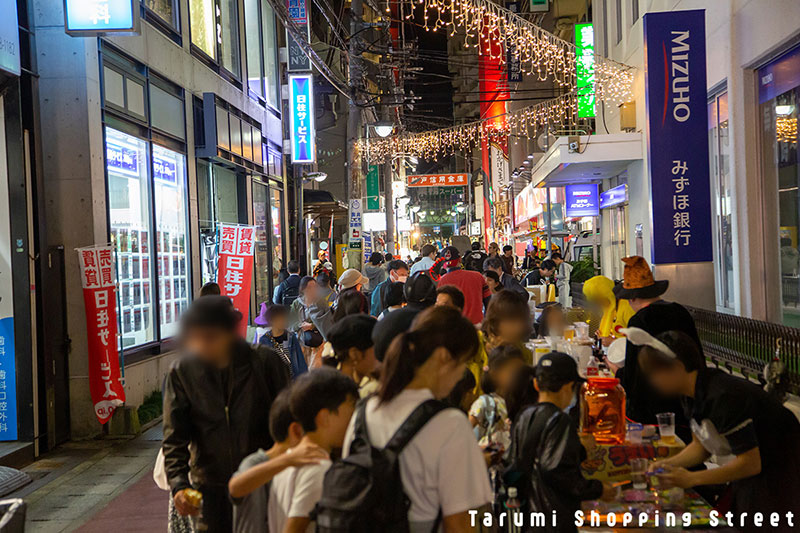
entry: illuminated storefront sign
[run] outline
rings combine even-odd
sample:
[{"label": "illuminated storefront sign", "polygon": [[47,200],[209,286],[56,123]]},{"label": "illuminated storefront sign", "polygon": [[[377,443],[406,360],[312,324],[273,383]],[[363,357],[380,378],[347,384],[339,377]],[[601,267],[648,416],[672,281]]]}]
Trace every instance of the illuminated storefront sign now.
[{"label": "illuminated storefront sign", "polygon": [[15,75],[20,75],[21,71],[19,43],[19,29],[16,4],[15,0],[0,0],[0,9],[7,14],[0,17],[0,71],[5,71]]},{"label": "illuminated storefront sign", "polygon": [[313,163],[315,159],[315,140],[313,91],[312,74],[293,74],[289,76],[290,129],[291,141],[291,154],[293,163]]},{"label": "illuminated storefront sign", "polygon": [[135,0],[65,0],[65,22],[66,32],[71,35],[86,36],[117,32],[137,32],[139,20],[139,2]]},{"label": "illuminated storefront sign", "polygon": [[592,23],[575,25],[576,64],[578,104],[578,117],[587,118],[595,116],[595,69],[594,46],[594,35]]},{"label": "illuminated storefront sign", "polygon": [[454,186],[464,186],[468,185],[468,175],[464,173],[465,174],[447,174],[425,175],[411,175],[407,176],[408,187],[431,187]]},{"label": "illuminated storefront sign", "polygon": [[601,193],[599,203],[601,209],[607,208],[626,203],[628,201],[627,184],[623,184]]},{"label": "illuminated storefront sign", "polygon": [[576,185],[568,185],[565,187],[566,201],[566,217],[599,216],[598,184],[578,184]]},{"label": "illuminated storefront sign", "polygon": [[699,10],[648,13],[643,17],[646,57],[645,81],[648,128],[649,173],[651,185],[653,264],[666,264],[712,261],[711,199],[710,194],[706,60],[705,12]]}]

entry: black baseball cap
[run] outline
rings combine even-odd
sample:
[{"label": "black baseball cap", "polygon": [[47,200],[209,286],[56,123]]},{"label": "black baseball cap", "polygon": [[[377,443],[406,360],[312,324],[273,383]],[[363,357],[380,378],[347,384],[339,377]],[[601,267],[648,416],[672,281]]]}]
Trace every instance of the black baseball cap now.
[{"label": "black baseball cap", "polygon": [[535,373],[537,379],[541,379],[542,376],[546,376],[552,380],[565,383],[570,382],[578,382],[582,380],[579,374],[576,362],[570,355],[560,352],[551,352],[541,357],[536,366]]}]

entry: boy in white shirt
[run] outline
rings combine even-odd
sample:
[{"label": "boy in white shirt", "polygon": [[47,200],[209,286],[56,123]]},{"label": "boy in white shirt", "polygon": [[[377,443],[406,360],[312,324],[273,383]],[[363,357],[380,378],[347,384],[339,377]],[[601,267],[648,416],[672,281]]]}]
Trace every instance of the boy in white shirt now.
[{"label": "boy in white shirt", "polygon": [[[305,434],[299,444],[315,444],[328,453],[342,447],[345,434],[359,396],[357,384],[349,377],[332,368],[319,368],[298,377],[292,385],[289,401],[292,413],[302,427]],[[270,533],[311,533],[315,528],[310,516],[322,494],[324,476],[331,464],[330,458],[315,464],[287,468],[272,479],[269,496],[268,519]]]}]

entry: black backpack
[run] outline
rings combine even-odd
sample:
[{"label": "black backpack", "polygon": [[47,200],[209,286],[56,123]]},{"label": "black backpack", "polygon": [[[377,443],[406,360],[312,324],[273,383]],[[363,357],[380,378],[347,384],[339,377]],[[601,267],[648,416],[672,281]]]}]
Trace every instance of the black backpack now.
[{"label": "black backpack", "polygon": [[299,286],[295,285],[291,285],[291,287],[288,283],[282,295],[282,300],[279,304],[286,306],[290,306],[299,296]]},{"label": "black backpack", "polygon": [[[408,515],[410,501],[403,489],[399,466],[399,456],[404,447],[431,418],[448,406],[436,400],[428,400],[417,407],[403,423],[383,449],[373,447],[368,438],[365,419],[366,401],[362,402],[357,409],[353,440],[348,458],[335,461],[325,475],[322,496],[314,512],[317,533],[407,533],[409,529]],[[439,516],[433,530],[438,530]]]}]

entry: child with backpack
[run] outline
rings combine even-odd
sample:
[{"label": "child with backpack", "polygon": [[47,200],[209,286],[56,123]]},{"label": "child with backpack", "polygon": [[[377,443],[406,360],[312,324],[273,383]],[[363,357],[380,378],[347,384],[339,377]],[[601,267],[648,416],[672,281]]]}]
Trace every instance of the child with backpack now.
[{"label": "child with backpack", "polygon": [[469,412],[469,418],[480,445],[484,448],[494,445],[503,450],[507,449],[510,444],[510,431],[505,397],[510,390],[510,386],[516,373],[525,365],[523,352],[516,346],[505,344],[493,349],[489,355],[487,367],[481,377],[481,387],[484,393],[474,401]]},{"label": "child with backpack", "polygon": [[267,501],[268,486],[273,477],[287,468],[308,465],[315,465],[328,458],[327,452],[312,442],[301,443],[303,429],[290,411],[289,388],[284,388],[275,399],[269,411],[269,431],[275,443],[267,452],[261,449],[244,458],[228,485],[229,492],[234,505],[233,520],[233,533],[267,533]]},{"label": "child with backpack", "polygon": [[[298,446],[318,445],[328,455],[342,447],[342,443],[358,397],[358,388],[354,381],[340,372],[330,368],[319,368],[298,377],[291,386],[289,400],[292,416],[299,422],[304,432]],[[314,525],[311,514],[322,494],[323,479],[332,462],[326,457],[315,464],[288,467],[273,478],[270,486],[267,517],[270,533],[287,533],[314,532]]]},{"label": "child with backpack", "polygon": [[441,402],[463,377],[467,362],[474,356],[478,348],[478,337],[474,326],[455,309],[436,305],[421,312],[408,330],[394,339],[383,362],[378,393],[361,403],[348,428],[342,460],[335,463],[327,473],[321,501],[317,509],[317,524],[319,533],[425,532],[438,530],[440,525],[448,532],[471,531],[468,510],[478,509],[491,501],[492,497],[486,465],[464,413]]},{"label": "child with backpack", "polygon": [[525,409],[515,420],[511,447],[507,455],[510,465],[504,474],[506,487],[515,487],[523,498],[525,512],[542,512],[549,516],[555,512],[558,520],[555,526],[549,522],[543,531],[573,532],[577,530],[572,517],[580,507],[581,501],[602,498],[608,500],[615,498],[616,490],[611,484],[584,478],[580,466],[585,454],[576,429],[565,410],[572,401],[575,388],[581,380],[575,360],[567,354],[553,352],[542,356],[536,367],[534,384],[539,394],[538,403]]}]

